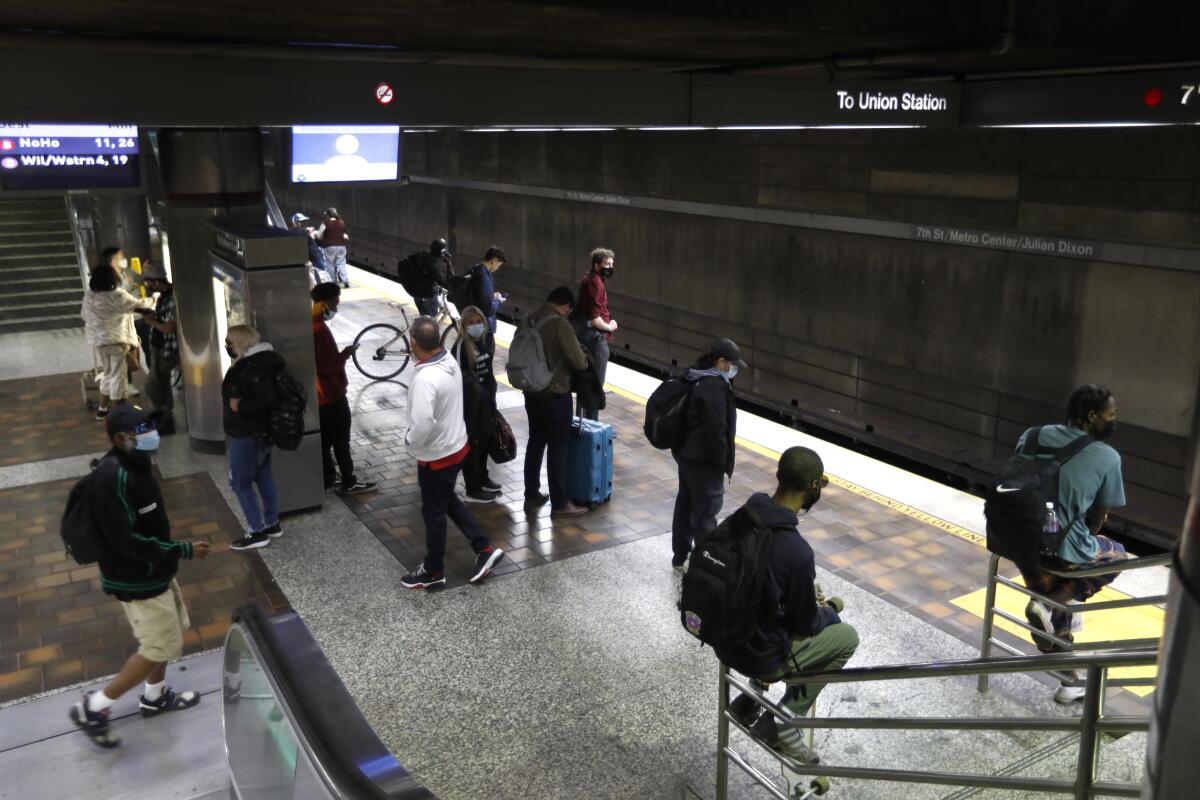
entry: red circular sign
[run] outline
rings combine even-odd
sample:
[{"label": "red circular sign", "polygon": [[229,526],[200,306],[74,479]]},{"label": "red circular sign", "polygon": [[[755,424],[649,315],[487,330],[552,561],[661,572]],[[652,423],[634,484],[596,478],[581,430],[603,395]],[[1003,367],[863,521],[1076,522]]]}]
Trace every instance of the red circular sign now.
[{"label": "red circular sign", "polygon": [[1162,102],[1164,94],[1160,88],[1154,88],[1147,90],[1144,96],[1144,103],[1150,107],[1156,107]]},{"label": "red circular sign", "polygon": [[375,101],[381,105],[389,105],[395,97],[393,88],[390,84],[382,82],[375,87]]}]

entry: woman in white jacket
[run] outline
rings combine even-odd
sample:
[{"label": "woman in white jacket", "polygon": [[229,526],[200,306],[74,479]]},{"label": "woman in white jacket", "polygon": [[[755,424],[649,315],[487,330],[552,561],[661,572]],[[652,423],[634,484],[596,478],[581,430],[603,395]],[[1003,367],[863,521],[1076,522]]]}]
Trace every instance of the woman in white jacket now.
[{"label": "woman in white jacket", "polygon": [[99,382],[100,401],[96,416],[98,420],[107,418],[110,400],[117,406],[127,398],[126,355],[138,347],[139,341],[134,326],[134,315],[141,309],[154,310],[153,299],[139,299],[118,287],[119,279],[114,269],[105,263],[93,270],[89,283],[89,291],[85,294],[81,314],[84,321],[87,341],[95,349],[101,371]]}]

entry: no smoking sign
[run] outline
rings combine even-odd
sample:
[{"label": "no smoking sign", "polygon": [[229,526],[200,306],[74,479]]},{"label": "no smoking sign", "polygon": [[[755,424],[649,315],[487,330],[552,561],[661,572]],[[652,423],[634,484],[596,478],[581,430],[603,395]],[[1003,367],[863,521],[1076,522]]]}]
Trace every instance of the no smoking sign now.
[{"label": "no smoking sign", "polygon": [[375,87],[375,99],[378,104],[387,106],[393,101],[395,96],[393,87],[389,83],[381,82]]}]

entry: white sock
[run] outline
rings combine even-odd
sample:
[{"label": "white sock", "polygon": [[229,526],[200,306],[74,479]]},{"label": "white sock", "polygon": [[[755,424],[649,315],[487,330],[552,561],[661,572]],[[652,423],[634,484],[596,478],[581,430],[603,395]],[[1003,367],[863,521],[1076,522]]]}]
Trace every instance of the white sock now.
[{"label": "white sock", "polygon": [[114,705],[115,700],[108,697],[102,690],[98,690],[89,694],[87,700],[87,710],[93,713],[98,713],[110,708]]},{"label": "white sock", "polygon": [[147,681],[145,687],[144,698],[149,701],[157,701],[162,695],[166,685],[165,679],[161,682],[153,684]]}]

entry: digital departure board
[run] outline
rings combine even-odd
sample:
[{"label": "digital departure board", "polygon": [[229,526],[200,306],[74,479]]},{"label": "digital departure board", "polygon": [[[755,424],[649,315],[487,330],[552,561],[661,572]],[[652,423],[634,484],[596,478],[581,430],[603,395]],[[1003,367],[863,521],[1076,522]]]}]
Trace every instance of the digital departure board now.
[{"label": "digital departure board", "polygon": [[292,131],[291,179],[293,183],[355,182],[366,181],[396,181],[399,176],[400,127],[395,126],[363,125],[359,126],[293,126]]},{"label": "digital departure board", "polygon": [[131,188],[140,186],[138,127],[130,125],[80,125],[0,123],[0,190],[37,190]]}]

